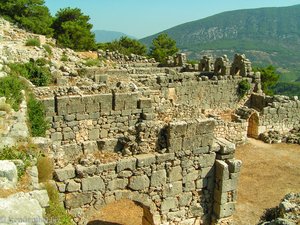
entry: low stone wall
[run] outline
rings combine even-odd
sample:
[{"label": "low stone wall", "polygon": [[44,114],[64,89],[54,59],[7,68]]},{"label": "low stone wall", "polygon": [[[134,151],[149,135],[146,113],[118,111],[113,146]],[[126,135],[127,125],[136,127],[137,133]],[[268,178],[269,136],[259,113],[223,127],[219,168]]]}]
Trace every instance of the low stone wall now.
[{"label": "low stone wall", "polygon": [[275,130],[281,132],[281,133],[288,132],[294,128],[299,126],[300,116],[300,102],[297,97],[291,98],[284,96],[274,96],[274,97],[258,95],[254,94],[251,98],[251,107],[259,111],[259,134],[271,130]]},{"label": "low stone wall", "polygon": [[231,216],[235,208],[237,179],[240,171],[241,162],[233,158],[235,146],[224,139],[220,139],[214,143],[214,120],[196,120],[192,121],[182,121],[172,122],[166,127],[168,144],[165,153],[155,153],[141,154],[120,159],[110,163],[102,163],[98,160],[85,164],[74,163],[55,170],[55,177],[59,191],[63,194],[65,206],[74,216],[78,224],[88,223],[82,215],[87,215],[92,210],[98,210],[105,205],[124,198],[139,202],[150,211],[152,217],[147,216],[148,223],[156,225],[176,223],[180,222],[186,224],[209,224],[213,220]]}]

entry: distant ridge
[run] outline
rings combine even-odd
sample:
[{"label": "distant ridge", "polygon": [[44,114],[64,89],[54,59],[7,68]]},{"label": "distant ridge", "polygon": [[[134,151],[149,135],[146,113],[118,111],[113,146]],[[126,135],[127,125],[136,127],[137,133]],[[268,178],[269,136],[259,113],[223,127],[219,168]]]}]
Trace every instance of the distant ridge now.
[{"label": "distant ridge", "polygon": [[[199,20],[182,24],[166,30],[160,33],[166,33],[176,40],[178,47],[183,51],[188,53],[192,58],[198,58],[202,55],[207,54],[218,56],[225,54],[232,58],[234,52],[239,52],[246,53],[246,55],[254,64],[261,65],[272,64],[283,69],[287,69],[294,74],[287,79],[300,77],[300,5],[293,6],[238,10],[234,11],[225,12]],[[154,38],[159,35],[159,33],[154,35],[141,39],[142,42],[149,46]]]},{"label": "distant ridge", "polygon": [[130,35],[128,35],[124,33],[115,31],[100,30],[96,30],[92,32],[96,33],[95,34],[95,38],[97,42],[101,43],[110,42],[117,39],[121,38],[122,36],[126,36],[131,38],[136,39],[136,38]]}]

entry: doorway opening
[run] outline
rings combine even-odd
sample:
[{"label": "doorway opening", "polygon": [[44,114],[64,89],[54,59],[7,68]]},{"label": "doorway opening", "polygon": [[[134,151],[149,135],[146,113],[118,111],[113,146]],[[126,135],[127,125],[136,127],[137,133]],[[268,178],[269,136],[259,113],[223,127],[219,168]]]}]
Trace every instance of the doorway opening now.
[{"label": "doorway opening", "polygon": [[258,136],[258,130],[259,122],[259,118],[257,114],[258,113],[253,113],[250,117],[248,121],[248,127],[247,136],[252,138],[256,138],[257,140]]},{"label": "doorway opening", "polygon": [[154,225],[153,221],[153,217],[149,209],[149,208],[138,202],[132,201],[127,199],[123,199],[118,201],[111,203],[98,210],[91,216],[87,225]]}]

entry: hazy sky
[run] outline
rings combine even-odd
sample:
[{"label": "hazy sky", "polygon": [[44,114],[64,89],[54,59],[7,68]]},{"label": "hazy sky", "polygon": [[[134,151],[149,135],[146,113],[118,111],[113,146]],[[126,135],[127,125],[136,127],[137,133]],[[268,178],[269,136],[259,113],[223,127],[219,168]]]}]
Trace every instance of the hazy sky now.
[{"label": "hazy sky", "polygon": [[91,18],[90,22],[94,25],[93,30],[109,30],[121,32],[140,38],[154,34],[177,25],[210,16],[221,12],[239,9],[288,6],[293,5],[300,4],[300,0],[215,0],[132,0],[45,0],[46,4],[50,9],[51,12],[54,16],[58,9],[68,7],[78,7]]}]

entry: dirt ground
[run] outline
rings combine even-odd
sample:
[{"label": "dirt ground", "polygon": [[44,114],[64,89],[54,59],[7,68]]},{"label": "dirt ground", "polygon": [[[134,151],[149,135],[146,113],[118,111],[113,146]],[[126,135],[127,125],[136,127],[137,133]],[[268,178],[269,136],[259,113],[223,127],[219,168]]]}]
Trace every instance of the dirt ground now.
[{"label": "dirt ground", "polygon": [[[236,158],[242,160],[243,164],[238,189],[238,199],[234,216],[235,225],[253,225],[257,224],[265,209],[277,206],[284,195],[290,192],[300,192],[300,145],[276,144],[271,145],[250,138],[247,144],[237,148],[236,153]],[[141,225],[143,212],[142,208],[131,201],[127,200],[123,200],[106,206],[91,219],[88,225]]]},{"label": "dirt ground", "polygon": [[276,144],[266,144],[260,141],[252,139],[251,138],[247,144],[237,148],[235,157],[243,161],[242,169],[238,187],[238,197],[234,219],[236,225],[252,225],[257,224],[265,209],[271,208],[277,206],[284,195],[290,192],[300,192],[300,145]]}]

